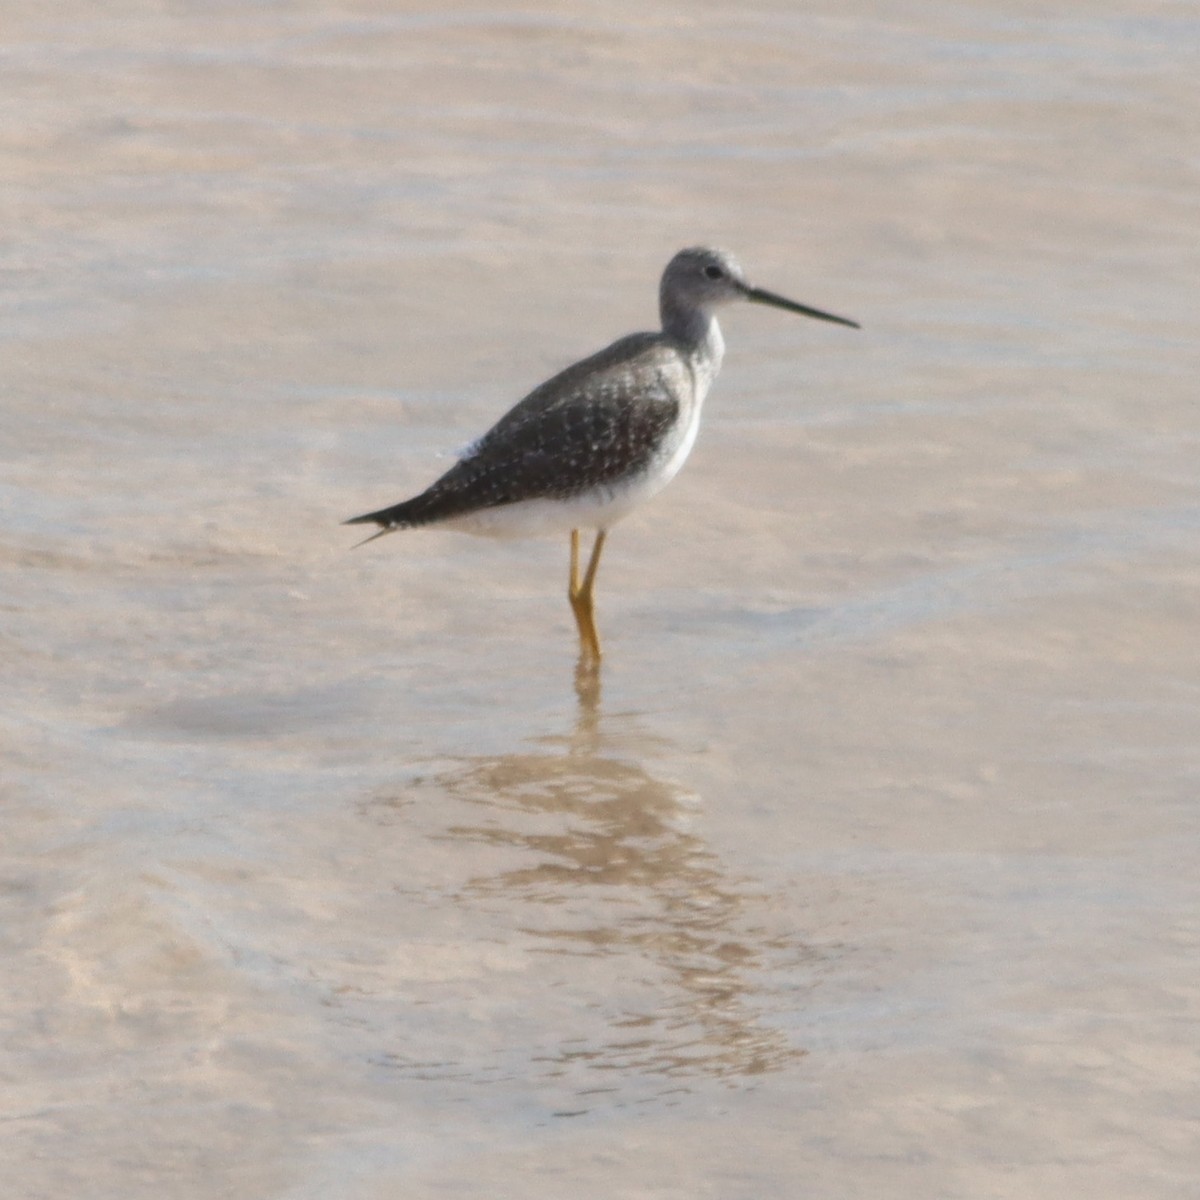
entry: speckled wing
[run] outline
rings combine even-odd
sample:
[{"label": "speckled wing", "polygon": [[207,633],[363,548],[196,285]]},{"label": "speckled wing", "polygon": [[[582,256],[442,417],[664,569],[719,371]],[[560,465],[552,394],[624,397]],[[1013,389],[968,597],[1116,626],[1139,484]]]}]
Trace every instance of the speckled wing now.
[{"label": "speckled wing", "polygon": [[353,520],[357,523],[373,521],[387,528],[400,528],[446,520],[476,511],[534,499],[567,499],[618,484],[650,467],[693,387],[691,368],[681,351],[660,333],[628,336],[548,380],[519,402],[464,454],[460,461],[418,497]]}]

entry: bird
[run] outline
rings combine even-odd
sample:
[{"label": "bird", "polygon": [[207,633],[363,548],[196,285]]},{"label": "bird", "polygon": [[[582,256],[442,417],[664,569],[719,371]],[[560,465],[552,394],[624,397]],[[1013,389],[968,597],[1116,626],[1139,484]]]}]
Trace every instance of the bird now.
[{"label": "bird", "polygon": [[[750,284],[736,258],[725,250],[694,246],[675,253],[666,266],[659,285],[660,331],[632,333],[556,374],[529,393],[461,453],[454,465],[420,494],[396,504],[349,519],[345,524],[376,524],[381,528],[359,545],[400,530],[430,525],[501,538],[569,533],[568,598],[578,629],[581,665],[597,667],[603,654],[593,606],[596,578],[608,532],[615,523],[665,487],[681,468],[695,443],[704,400],[722,364],[725,347],[716,313],[731,303],[746,301],[857,329],[858,322],[801,304]],[[586,566],[581,569],[580,530],[596,531]]]}]

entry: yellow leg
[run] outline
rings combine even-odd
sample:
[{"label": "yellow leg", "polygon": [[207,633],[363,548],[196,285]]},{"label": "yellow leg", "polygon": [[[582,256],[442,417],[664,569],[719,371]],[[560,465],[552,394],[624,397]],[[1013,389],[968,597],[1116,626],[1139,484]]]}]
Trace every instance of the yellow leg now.
[{"label": "yellow leg", "polygon": [[582,661],[598,664],[602,655],[599,637],[594,618],[594,584],[606,535],[604,529],[598,532],[582,582],[579,575],[579,530],[572,530],[569,584],[569,599],[579,630]]},{"label": "yellow leg", "polygon": [[579,568],[579,529],[573,529],[570,535],[569,599],[573,609],[580,589]]}]

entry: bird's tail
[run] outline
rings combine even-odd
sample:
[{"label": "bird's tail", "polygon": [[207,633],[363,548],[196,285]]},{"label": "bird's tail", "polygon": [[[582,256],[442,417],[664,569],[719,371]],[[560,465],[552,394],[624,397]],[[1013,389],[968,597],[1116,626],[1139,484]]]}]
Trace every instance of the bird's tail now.
[{"label": "bird's tail", "polygon": [[380,529],[362,541],[355,544],[355,548],[393,532],[421,523],[420,519],[412,512],[413,501],[409,500],[381,510],[361,515],[342,522],[348,525],[373,523],[379,525]]},{"label": "bird's tail", "polygon": [[[358,548],[390,533],[396,532],[400,527],[398,526],[385,526],[359,542],[352,545],[351,549]],[[353,523],[352,521],[347,521],[343,524],[348,524]]]}]

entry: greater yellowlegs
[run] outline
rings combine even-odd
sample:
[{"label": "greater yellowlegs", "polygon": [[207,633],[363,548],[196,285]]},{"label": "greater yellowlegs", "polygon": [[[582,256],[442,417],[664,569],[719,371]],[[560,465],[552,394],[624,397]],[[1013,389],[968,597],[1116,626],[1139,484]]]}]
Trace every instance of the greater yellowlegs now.
[{"label": "greater yellowlegs", "polygon": [[[512,408],[490,430],[464,450],[455,465],[421,494],[395,505],[350,519],[346,524],[375,523],[382,529],[366,541],[403,529],[433,524],[486,536],[515,537],[570,532],[569,600],[578,628],[583,662],[598,663],[602,652],[594,616],[594,586],[602,550],[611,524],[662,489],[681,468],[695,442],[703,401],[721,365],[725,345],[714,312],[733,301],[747,300],[857,329],[857,323],[749,285],[736,259],[721,250],[691,247],[674,255],[662,275],[659,294],[662,331],[631,334],[547,380]],[[597,531],[588,564],[580,575],[580,529]]]}]

